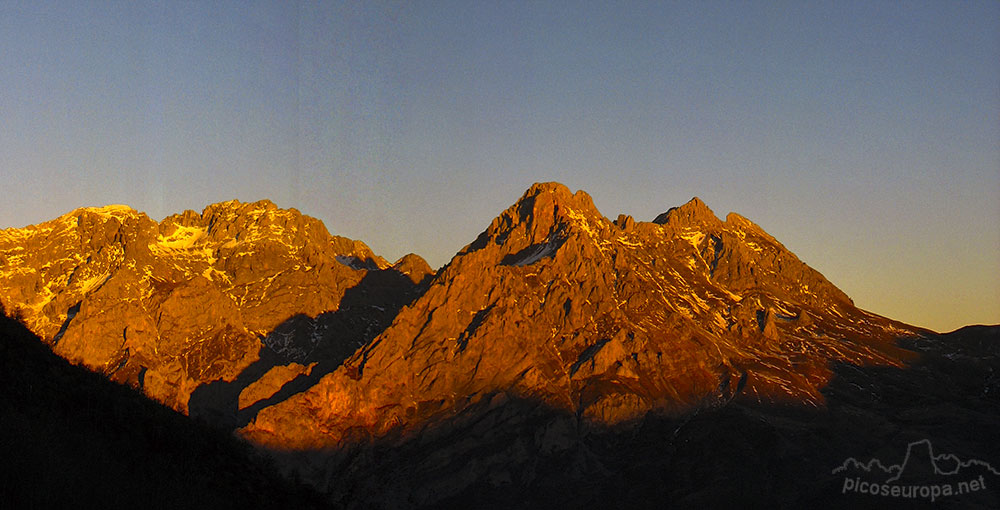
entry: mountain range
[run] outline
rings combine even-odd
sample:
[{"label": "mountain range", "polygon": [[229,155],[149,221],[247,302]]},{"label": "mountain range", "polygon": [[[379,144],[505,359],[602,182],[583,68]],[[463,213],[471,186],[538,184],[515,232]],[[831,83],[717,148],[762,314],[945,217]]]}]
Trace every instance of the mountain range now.
[{"label": "mountain range", "polygon": [[[124,205],[79,209],[37,226],[0,231],[0,305],[62,358],[128,387],[215,430],[228,431],[262,451],[285,476],[306,483],[332,506],[398,508],[467,505],[475,507],[712,506],[742,502],[835,506],[884,503],[839,493],[832,467],[881,443],[926,438],[965,456],[1000,461],[1000,447],[988,440],[1000,419],[1000,327],[970,327],[944,336],[858,309],[848,296],[753,222],[733,212],[721,220],[697,197],[646,222],[621,214],[613,221],[598,212],[590,196],[556,183],[537,183],[438,271],[412,253],[391,264],[359,241],[331,235],[320,221],[266,201],[221,203],[156,221]],[[955,503],[995,504],[999,493],[986,491]]]}]

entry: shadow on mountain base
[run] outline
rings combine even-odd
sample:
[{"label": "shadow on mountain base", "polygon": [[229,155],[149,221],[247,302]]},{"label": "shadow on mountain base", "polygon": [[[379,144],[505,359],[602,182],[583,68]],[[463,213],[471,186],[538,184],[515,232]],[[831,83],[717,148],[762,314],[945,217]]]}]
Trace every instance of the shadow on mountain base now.
[{"label": "shadow on mountain base", "polygon": [[[886,465],[902,463],[910,443],[928,439],[937,455],[951,454],[962,461],[980,459],[1000,470],[1000,447],[994,439],[1000,415],[999,373],[1000,327],[900,342],[923,356],[906,369],[835,364],[834,377],[824,390],[827,408],[751,404],[741,398],[679,418],[650,413],[628,426],[602,427],[579,419],[574,413],[553,409],[531,398],[518,398],[503,394],[487,395],[459,411],[430,417],[417,429],[358,439],[334,451],[273,453],[283,467],[294,472],[297,466],[321,467],[320,472],[306,470],[299,473],[330,494],[333,501],[351,508],[710,508],[738,506],[792,508],[919,508],[932,505],[929,497],[893,497],[863,493],[846,486],[863,481],[862,475],[833,472],[852,457],[865,462],[877,457]],[[1000,476],[973,465],[952,476],[941,475],[908,483],[925,486],[959,483],[982,476],[985,489],[936,499],[934,508],[1000,508]]]},{"label": "shadow on mountain base", "polygon": [[[325,375],[334,371],[359,348],[369,343],[390,325],[402,307],[418,298],[427,285],[414,283],[407,276],[393,269],[370,270],[356,286],[346,290],[337,310],[326,312],[314,317],[298,314],[287,319],[264,338],[259,359],[245,369],[231,382],[221,380],[199,386],[191,395],[188,406],[190,416],[230,430],[244,426],[253,420],[260,409],[279,402],[314,385]],[[270,396],[240,410],[239,401],[241,393],[275,367],[288,365],[293,362],[303,365],[317,364],[307,374],[302,373],[290,380],[281,382]]]},{"label": "shadow on mountain base", "polygon": [[55,354],[21,323],[4,315],[0,309],[0,466],[0,508],[138,508],[149,509],[210,508],[318,508],[328,507],[312,489],[285,480],[259,453],[230,434],[191,419],[149,399],[135,389],[109,381],[101,375],[71,364]]}]

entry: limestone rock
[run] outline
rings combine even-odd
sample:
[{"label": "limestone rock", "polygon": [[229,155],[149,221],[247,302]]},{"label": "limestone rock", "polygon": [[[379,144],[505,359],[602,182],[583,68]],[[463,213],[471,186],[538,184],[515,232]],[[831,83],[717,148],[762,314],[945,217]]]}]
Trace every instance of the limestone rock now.
[{"label": "limestone rock", "polygon": [[[79,209],[44,224],[0,231],[0,305],[19,312],[30,328],[54,346],[56,353],[120,382],[143,388],[145,393],[186,413],[190,396],[200,385],[232,381],[258,360],[263,346],[277,353],[285,363],[314,356],[314,360],[335,364],[387,326],[396,310],[412,298],[417,286],[408,278],[398,274],[361,242],[331,235],[320,221],[265,200],[252,203],[232,201],[207,206],[201,213],[186,211],[155,223],[144,214],[122,205]],[[422,279],[431,273],[419,257],[407,259],[406,268]],[[349,321],[340,310],[346,294],[350,303],[364,301],[367,306],[355,308]],[[378,289],[371,291],[363,281],[369,273],[384,271],[399,275],[371,278]]]},{"label": "limestone rock", "polygon": [[428,281],[435,273],[434,271],[424,259],[418,255],[411,253],[405,255],[393,264],[392,268],[396,271],[407,276],[412,280],[414,284],[419,284]]},{"label": "limestone rock", "polygon": [[820,389],[831,379],[830,362],[840,361],[900,366],[905,355],[891,343],[905,327],[856,309],[844,295],[757,226],[735,215],[722,222],[698,199],[670,210],[653,223],[630,223],[626,217],[613,222],[602,216],[586,193],[554,183],[535,184],[432,278],[426,291],[397,315],[392,325],[310,389],[264,409],[240,433],[252,441],[284,449],[348,448],[384,437],[407,437],[467,414],[482,416],[476,395],[512,395],[558,413],[578,417],[581,428],[628,425],[650,415],[681,416],[734,401],[824,404]]},{"label": "limestone rock", "polygon": [[700,227],[719,228],[721,223],[712,210],[698,197],[693,197],[690,201],[683,205],[678,207],[672,207],[665,212],[657,216],[652,222],[670,227],[679,227],[683,228]]}]

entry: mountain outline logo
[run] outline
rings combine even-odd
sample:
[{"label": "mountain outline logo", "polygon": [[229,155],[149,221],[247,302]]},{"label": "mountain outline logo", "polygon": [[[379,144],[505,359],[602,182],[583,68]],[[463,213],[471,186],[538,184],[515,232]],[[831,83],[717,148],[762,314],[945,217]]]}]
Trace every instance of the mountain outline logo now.
[{"label": "mountain outline logo", "polygon": [[[852,456],[830,472],[834,474],[845,474],[841,494],[856,493],[878,496],[910,498],[928,498],[934,502],[938,497],[972,493],[988,489],[986,475],[991,474],[1000,478],[1000,472],[987,461],[974,458],[964,460],[952,453],[935,454],[933,445],[928,438],[908,443],[906,455],[900,463],[887,465],[878,458],[872,458],[865,463]],[[973,470],[972,477],[961,477]],[[886,479],[875,479],[878,475],[885,475]]]}]

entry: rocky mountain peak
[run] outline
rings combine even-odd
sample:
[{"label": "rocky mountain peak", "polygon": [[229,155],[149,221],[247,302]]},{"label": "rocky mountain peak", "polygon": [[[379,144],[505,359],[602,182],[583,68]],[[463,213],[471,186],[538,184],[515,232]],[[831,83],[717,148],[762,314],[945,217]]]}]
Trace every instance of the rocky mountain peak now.
[{"label": "rocky mountain peak", "polygon": [[394,270],[410,278],[413,282],[418,284],[432,277],[435,273],[428,263],[421,257],[413,253],[409,253],[401,258],[391,266]]},{"label": "rocky mountain peak", "polygon": [[246,214],[255,212],[259,214],[269,211],[274,211],[280,209],[271,200],[266,199],[250,202],[243,202],[237,199],[227,200],[206,206],[203,211],[203,215],[210,216],[214,213],[228,212],[234,215]]},{"label": "rocky mountain peak", "polygon": [[[102,233],[107,237],[117,236],[117,242],[133,241],[140,235],[144,238],[151,236],[155,230],[156,223],[144,213],[123,205],[111,205],[102,207],[89,207],[77,209],[55,220],[56,224],[62,223],[57,228],[68,225],[75,228],[76,234],[84,238],[100,238]],[[43,227],[53,222],[47,222]]]},{"label": "rocky mountain peak", "polygon": [[136,210],[126,205],[108,205],[100,207],[84,207],[76,209],[53,220],[34,226],[27,227],[21,231],[46,230],[63,231],[70,227],[83,237],[93,237],[96,229],[107,231],[116,231],[124,225],[130,225],[125,228],[133,230],[141,224],[142,230],[156,224],[144,213]]},{"label": "rocky mountain peak", "polygon": [[110,204],[105,206],[83,207],[79,208],[69,213],[68,216],[78,216],[82,214],[88,213],[106,217],[127,217],[142,214],[131,207],[127,205],[117,204]]},{"label": "rocky mountain peak", "polygon": [[704,226],[715,227],[721,226],[721,222],[710,208],[699,197],[694,197],[689,201],[681,206],[671,208],[657,216],[653,221],[653,223],[679,228]]},{"label": "rocky mountain peak", "polygon": [[[842,343],[842,337],[888,339],[890,325],[853,307],[832,284],[781,247],[753,231],[749,222],[722,223],[699,198],[661,215],[662,224],[629,221],[627,216],[614,224],[596,209],[589,195],[549,182],[532,187],[431,280],[427,290],[397,315],[391,326],[345,361],[344,365],[307,391],[262,411],[242,432],[252,440],[283,448],[323,448],[346,441],[350,431],[362,429],[378,434],[422,426],[436,416],[454,416],[476,402],[456,396],[471,395],[480,400],[501,392],[528,398],[591,423],[614,424],[628,422],[649,413],[684,413],[711,399],[733,399],[732,389],[745,386],[746,399],[769,402],[795,401],[823,405],[819,387],[829,379],[829,358],[895,362],[863,345]],[[761,357],[785,358],[795,354],[797,362],[760,366]],[[815,347],[802,351],[803,342],[813,342]]]},{"label": "rocky mountain peak", "polygon": [[240,240],[271,235],[282,235],[286,229],[295,233],[305,228],[312,230],[321,237],[330,235],[318,220],[302,215],[297,209],[281,209],[268,199],[252,202],[243,202],[232,200],[207,206],[199,216],[191,210],[179,215],[175,215],[164,220],[166,224],[175,223],[185,226],[197,226],[205,228],[208,235],[215,240],[240,237]]},{"label": "rocky mountain peak", "polygon": [[595,207],[591,197],[586,192],[579,190],[575,193],[570,192],[569,188],[562,184],[553,182],[533,184],[526,192],[513,206],[503,213],[500,217],[509,216],[514,220],[513,224],[524,223],[528,229],[537,235],[547,235],[550,230],[562,224],[584,221],[602,217]]},{"label": "rocky mountain peak", "polygon": [[[374,335],[417,285],[401,273],[383,275],[365,284],[379,291],[349,297],[350,302],[365,302],[355,320],[333,326],[330,321],[345,321],[333,315],[349,290],[357,287],[370,271],[378,272],[391,266],[360,241],[330,235],[322,222],[292,209],[281,209],[269,200],[247,203],[234,200],[167,217],[158,223],[128,206],[82,208],[40,225],[0,232],[0,304],[18,313],[29,327],[52,345],[56,353],[115,379],[142,388],[151,397],[186,412],[191,394],[201,385],[220,380],[229,381],[259,359],[262,347],[270,348],[270,360],[294,360],[313,352],[339,353]],[[428,270],[412,258],[408,262],[413,278],[425,279]]]},{"label": "rocky mountain peak", "polygon": [[461,251],[459,255],[469,254],[491,246],[490,255],[484,255],[483,263],[494,263],[498,260],[507,265],[526,265],[552,254],[568,239],[582,235],[594,235],[600,232],[610,231],[611,222],[604,218],[596,208],[591,197],[584,191],[570,192],[569,188],[559,183],[535,183],[510,207],[495,218],[488,228],[471,244]]},{"label": "rocky mountain peak", "polygon": [[335,235],[330,237],[330,245],[335,253],[337,253],[337,260],[347,266],[357,269],[386,269],[393,266],[382,257],[377,255],[362,241]]}]

